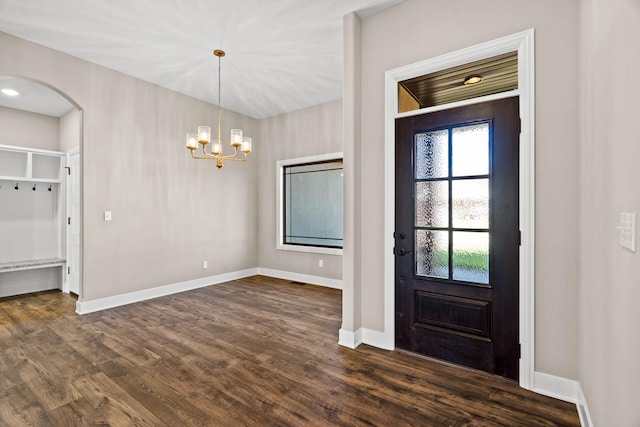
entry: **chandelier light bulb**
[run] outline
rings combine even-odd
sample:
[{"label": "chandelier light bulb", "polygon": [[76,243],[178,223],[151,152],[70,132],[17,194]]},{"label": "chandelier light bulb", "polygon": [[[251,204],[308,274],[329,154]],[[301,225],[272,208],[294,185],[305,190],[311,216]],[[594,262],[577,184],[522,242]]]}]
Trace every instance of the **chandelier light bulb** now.
[{"label": "chandelier light bulb", "polygon": [[243,153],[247,153],[251,152],[251,145],[252,141],[251,137],[244,137],[243,140],[241,150]]},{"label": "chandelier light bulb", "polygon": [[187,133],[187,148],[193,151],[197,149],[198,139],[198,135],[195,133]]},{"label": "chandelier light bulb", "polygon": [[206,126],[199,126],[198,129],[198,142],[199,142],[204,145],[210,143],[211,139],[211,131],[210,127]]},{"label": "chandelier light bulb", "polygon": [[218,155],[222,153],[222,146],[219,140],[218,139],[214,139],[213,141],[212,148],[212,153]]},{"label": "chandelier light bulb", "polygon": [[241,146],[243,138],[243,131],[240,129],[231,129],[231,146],[236,147],[237,147]]}]

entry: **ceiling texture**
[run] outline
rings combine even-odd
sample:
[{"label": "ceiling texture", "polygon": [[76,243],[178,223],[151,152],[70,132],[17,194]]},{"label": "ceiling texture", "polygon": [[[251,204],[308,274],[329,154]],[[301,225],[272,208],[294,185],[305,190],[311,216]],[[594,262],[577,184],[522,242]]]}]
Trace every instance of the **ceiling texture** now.
[{"label": "ceiling texture", "polygon": [[343,16],[353,11],[365,17],[397,4],[404,0],[57,0],[0,0],[0,31],[19,37],[217,105],[217,59],[213,54],[213,49],[223,49],[227,54],[222,60],[222,107],[258,119],[272,116],[341,98],[343,78]]}]

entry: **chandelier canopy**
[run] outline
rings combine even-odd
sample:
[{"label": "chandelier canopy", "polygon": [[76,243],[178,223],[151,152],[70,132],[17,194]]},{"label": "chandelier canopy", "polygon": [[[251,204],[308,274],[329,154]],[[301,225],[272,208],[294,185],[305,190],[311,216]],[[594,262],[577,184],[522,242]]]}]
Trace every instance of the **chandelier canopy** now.
[{"label": "chandelier canopy", "polygon": [[[226,155],[222,155],[221,125],[221,58],[225,56],[225,52],[217,49],[213,52],[218,58],[218,111],[217,138],[211,139],[211,128],[208,126],[199,126],[196,133],[187,133],[186,140],[186,148],[191,151],[192,158],[196,159],[211,160],[215,160],[217,168],[223,168],[223,160],[240,161],[246,161],[251,150],[251,137],[243,137],[243,131],[240,129],[231,129],[231,135],[230,144],[234,150],[233,154]],[[196,155],[196,151],[198,147],[198,142],[202,147],[202,155]],[[211,150],[208,153],[206,146],[212,142]],[[238,148],[245,156],[243,157],[238,157],[239,153]]]}]

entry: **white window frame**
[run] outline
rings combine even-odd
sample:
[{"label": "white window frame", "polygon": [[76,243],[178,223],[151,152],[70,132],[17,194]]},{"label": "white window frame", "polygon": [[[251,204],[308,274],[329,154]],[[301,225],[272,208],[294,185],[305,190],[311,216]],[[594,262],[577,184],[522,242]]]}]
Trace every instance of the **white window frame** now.
[{"label": "white window frame", "polygon": [[283,240],[284,232],[283,228],[284,220],[284,212],[283,208],[284,198],[284,188],[283,169],[287,166],[299,164],[337,160],[343,161],[343,152],[335,152],[326,154],[276,161],[276,219],[277,222],[276,227],[277,232],[276,237],[276,249],[283,250],[312,253],[335,255],[343,255],[343,248],[330,248],[314,246],[308,246],[285,244]]}]

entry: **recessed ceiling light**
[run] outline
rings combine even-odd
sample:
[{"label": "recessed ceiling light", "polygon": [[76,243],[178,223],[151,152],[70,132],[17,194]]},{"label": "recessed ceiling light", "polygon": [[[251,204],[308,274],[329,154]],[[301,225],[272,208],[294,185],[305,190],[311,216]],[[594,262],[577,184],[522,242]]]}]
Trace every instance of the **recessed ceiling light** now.
[{"label": "recessed ceiling light", "polygon": [[479,83],[484,78],[480,75],[472,75],[465,78],[463,83],[466,85],[470,85]]},{"label": "recessed ceiling light", "polygon": [[13,89],[7,88],[2,88],[0,91],[4,94],[8,96],[14,97],[19,95],[19,92]]}]

